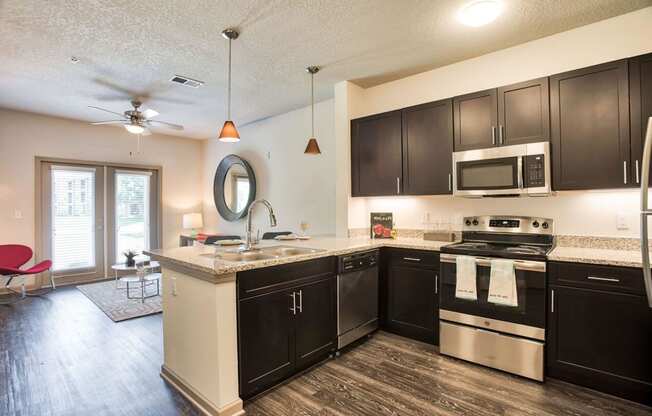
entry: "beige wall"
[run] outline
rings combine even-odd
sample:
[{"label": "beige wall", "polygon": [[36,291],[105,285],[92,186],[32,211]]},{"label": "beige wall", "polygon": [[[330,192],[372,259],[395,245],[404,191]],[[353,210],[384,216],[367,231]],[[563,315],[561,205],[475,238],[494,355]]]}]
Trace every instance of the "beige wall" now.
[{"label": "beige wall", "polygon": [[[300,221],[305,220],[310,223],[309,234],[335,234],[335,155],[333,99],[315,104],[315,132],[322,155],[307,155],[303,153],[310,133],[310,106],[243,126],[239,130],[241,138],[240,143],[223,143],[213,138],[203,141],[203,194],[205,230],[210,232],[229,233],[244,236],[245,219],[229,223],[218,214],[213,197],[213,184],[215,172],[220,161],[229,154],[236,154],[249,162],[256,176],[257,186],[256,198],[267,198],[274,207],[278,223],[275,231],[288,230],[298,232]],[[262,232],[270,230],[265,208],[258,207],[253,218],[255,230],[259,228]]]},{"label": "beige wall", "polygon": [[[350,108],[348,114],[349,119],[508,84],[645,53],[652,52],[652,6],[638,11],[475,58],[357,92],[356,105]],[[564,234],[619,236],[638,236],[637,195],[635,191],[614,191],[610,192],[584,192],[564,193],[551,198],[497,199],[472,200],[448,197],[351,198],[348,203],[349,224],[351,228],[368,226],[370,211],[387,210],[394,212],[396,225],[401,228],[422,228],[424,215],[430,212],[431,220],[458,221],[460,216],[487,214],[541,215],[552,217],[557,221],[557,233]],[[622,216],[628,229],[617,229],[617,216]],[[337,94],[345,88],[335,88],[335,103],[344,102]],[[339,106],[335,111],[339,116],[343,111]]]},{"label": "beige wall", "polygon": [[[201,142],[196,140],[155,134],[143,137],[141,156],[131,157],[129,153],[136,150],[136,137],[119,127],[93,126],[83,122],[9,110],[0,109],[0,243],[19,243],[35,247],[35,156],[120,163],[130,163],[162,166],[162,247],[178,246],[182,213],[201,211]],[[16,209],[22,213],[22,219],[15,219]]]}]

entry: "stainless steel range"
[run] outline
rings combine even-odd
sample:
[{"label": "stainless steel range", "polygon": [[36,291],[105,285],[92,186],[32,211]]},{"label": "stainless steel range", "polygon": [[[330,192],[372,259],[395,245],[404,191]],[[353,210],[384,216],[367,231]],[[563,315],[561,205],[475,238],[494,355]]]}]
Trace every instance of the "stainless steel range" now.
[{"label": "stainless steel range", "polygon": [[464,218],[462,242],[441,247],[440,328],[440,353],[445,354],[537,380],[543,381],[546,302],[546,256],[554,247],[553,224],[552,219],[508,216],[482,216]]}]

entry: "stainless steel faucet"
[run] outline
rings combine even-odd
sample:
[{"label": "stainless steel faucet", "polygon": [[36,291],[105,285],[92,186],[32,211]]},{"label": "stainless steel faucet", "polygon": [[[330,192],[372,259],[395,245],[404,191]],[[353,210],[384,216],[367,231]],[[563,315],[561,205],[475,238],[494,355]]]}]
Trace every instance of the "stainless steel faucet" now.
[{"label": "stainless steel faucet", "polygon": [[276,227],[277,223],[276,219],[271,203],[265,199],[259,199],[252,202],[248,208],[246,230],[246,241],[243,250],[247,251],[252,249],[252,212],[254,207],[259,203],[261,203],[268,209],[269,215],[270,227]]}]

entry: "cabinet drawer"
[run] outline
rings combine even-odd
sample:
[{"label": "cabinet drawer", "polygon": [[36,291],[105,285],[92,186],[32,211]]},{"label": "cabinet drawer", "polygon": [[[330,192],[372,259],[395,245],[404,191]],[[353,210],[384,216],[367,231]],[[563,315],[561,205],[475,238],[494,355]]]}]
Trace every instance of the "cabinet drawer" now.
[{"label": "cabinet drawer", "polygon": [[645,291],[642,270],[634,268],[630,268],[574,263],[552,262],[549,265],[549,283],[555,285],[572,286],[626,293],[644,295]]},{"label": "cabinet drawer", "polygon": [[398,264],[409,265],[421,268],[435,269],[439,269],[439,253],[426,251],[417,250],[399,249],[391,248],[393,249],[389,249],[389,255],[388,257],[391,264]]},{"label": "cabinet drawer", "polygon": [[336,273],[336,258],[331,256],[317,259],[246,271],[237,273],[238,299],[242,299],[298,285],[325,278]]}]

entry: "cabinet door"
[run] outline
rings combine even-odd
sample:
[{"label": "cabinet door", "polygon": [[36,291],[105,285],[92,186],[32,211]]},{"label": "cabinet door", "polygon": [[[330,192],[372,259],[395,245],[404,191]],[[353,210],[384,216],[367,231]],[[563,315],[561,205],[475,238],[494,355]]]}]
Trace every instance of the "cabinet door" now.
[{"label": "cabinet door", "polygon": [[645,297],[627,294],[557,286],[551,286],[549,299],[551,304],[548,312],[547,353],[548,375],[636,401],[652,404],[652,320],[652,310],[648,306]]},{"label": "cabinet door", "polygon": [[396,195],[401,193],[402,163],[401,111],[381,114],[351,121],[352,192],[352,196],[373,196]]},{"label": "cabinet door", "polygon": [[631,122],[631,143],[632,165],[631,175],[634,185],[640,185],[640,177],[642,154],[646,132],[648,118],[652,116],[652,53],[634,58],[629,60],[630,80],[630,100]]},{"label": "cabinet door", "polygon": [[452,194],[452,175],[453,127],[452,100],[449,99],[410,108],[403,110],[403,157],[404,193],[410,195],[427,195]]},{"label": "cabinet door", "polygon": [[296,327],[296,364],[298,370],[308,367],[322,359],[337,347],[336,280],[334,276],[329,279],[295,288],[297,303],[297,313],[295,317]]},{"label": "cabinet door", "polygon": [[535,142],[550,141],[549,81],[547,77],[498,88],[497,92],[499,125],[497,134],[498,134],[498,145],[511,145]]},{"label": "cabinet door", "polygon": [[454,133],[455,137],[454,150],[457,151],[468,150],[492,147],[496,145],[497,111],[497,99],[496,88],[479,92],[453,98],[454,116]]},{"label": "cabinet door", "polygon": [[435,343],[435,330],[436,296],[435,289],[436,271],[423,269],[401,264],[391,264],[388,273],[388,320],[387,325],[389,330],[401,335],[429,343]]},{"label": "cabinet door", "polygon": [[553,157],[554,190],[594,189],[617,188],[628,186],[630,182],[629,173],[629,105],[627,60],[613,62],[556,75],[550,78],[551,102],[551,130]]},{"label": "cabinet door", "polygon": [[240,395],[244,398],[250,397],[273,385],[280,380],[290,375],[294,371],[295,350],[294,327],[293,315],[290,309],[292,305],[291,291],[279,291],[239,301],[239,363]]}]

